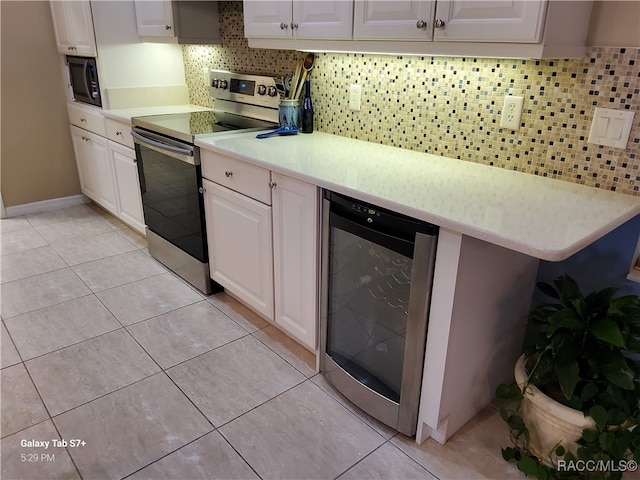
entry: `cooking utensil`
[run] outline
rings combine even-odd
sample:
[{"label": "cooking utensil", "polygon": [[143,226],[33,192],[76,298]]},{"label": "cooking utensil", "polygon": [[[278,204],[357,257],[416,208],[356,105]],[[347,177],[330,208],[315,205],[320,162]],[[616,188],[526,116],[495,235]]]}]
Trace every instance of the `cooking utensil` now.
[{"label": "cooking utensil", "polygon": [[261,139],[267,138],[272,136],[281,135],[294,135],[298,133],[300,129],[293,127],[281,127],[273,131],[256,135],[256,138]]},{"label": "cooking utensil", "polygon": [[297,87],[302,72],[303,64],[303,60],[302,58],[297,61],[295,72],[292,79],[291,88],[290,90],[288,99],[289,99],[293,100]]},{"label": "cooking utensil", "polygon": [[308,53],[305,58],[303,62],[303,69],[302,76],[296,88],[293,98],[295,100],[299,99],[307,76],[313,67],[315,57],[313,53]]}]

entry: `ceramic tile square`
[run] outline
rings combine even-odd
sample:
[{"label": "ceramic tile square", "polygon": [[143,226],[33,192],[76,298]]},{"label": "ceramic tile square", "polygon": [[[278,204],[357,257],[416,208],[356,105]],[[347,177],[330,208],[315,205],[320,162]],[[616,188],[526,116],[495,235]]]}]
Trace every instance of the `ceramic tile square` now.
[{"label": "ceramic tile square", "polygon": [[120,388],[133,383],[160,371],[157,365],[124,329],[115,331],[28,361],[26,365],[50,413],[54,416]]},{"label": "ceramic tile square", "polygon": [[208,297],[208,301],[236,322],[246,330],[250,332],[254,332],[260,329],[267,327],[270,323],[225,293],[221,293]]},{"label": "ceramic tile square", "polygon": [[384,439],[368,426],[359,420],[340,404],[308,380],[222,427],[220,432],[254,469],[262,479],[316,479],[335,478],[384,443]]},{"label": "ceramic tile square", "polygon": [[51,242],[51,245],[69,265],[75,265],[138,250],[137,246],[115,231],[110,231],[86,237],[79,236],[69,239]]},{"label": "ceramic tile square", "polygon": [[3,369],[0,373],[1,421],[1,433],[3,438],[19,431],[46,420],[49,416],[36,389],[22,363]]},{"label": "ceramic tile square", "polygon": [[327,381],[325,377],[321,374],[318,374],[311,378],[311,381],[341,404],[362,421],[372,428],[387,440],[388,440],[397,434],[397,431],[389,427],[356,406],[347,399]]},{"label": "ceramic tile square", "polygon": [[522,479],[522,474],[513,463],[506,462],[501,456],[501,448],[510,445],[509,431],[507,425],[500,417],[498,412],[491,407],[487,407],[449,439],[446,445],[441,445],[430,438],[421,445],[416,444],[415,439],[406,437],[399,434],[390,441],[428,471],[439,478],[467,478],[500,480],[505,479]]},{"label": "ceramic tile square", "polygon": [[23,359],[27,360],[94,337],[121,328],[121,324],[114,317],[94,295],[89,295],[73,300],[7,319],[5,322]]},{"label": "ceramic tile square", "polygon": [[32,226],[41,226],[56,223],[82,219],[95,218],[96,214],[89,209],[88,205],[83,204],[70,207],[24,215]]},{"label": "ceramic tile square", "polygon": [[9,254],[29,250],[47,245],[47,241],[32,227],[16,230],[3,231],[0,234],[0,252],[3,256]]},{"label": "ceramic tile square", "polygon": [[16,231],[30,228],[32,226],[24,216],[19,217],[7,218],[0,219],[0,233],[4,233]]},{"label": "ceramic tile square", "polygon": [[338,477],[338,480],[360,480],[364,479],[379,480],[411,479],[432,480],[437,480],[437,477],[433,476],[426,470],[393,445],[389,443],[385,443],[342,475]]},{"label": "ceramic tile square", "polygon": [[270,326],[253,333],[255,337],[275,352],[307,377],[311,377],[316,374],[316,358],[315,354],[311,352],[274,326]]},{"label": "ceramic tile square", "polygon": [[215,426],[219,426],[233,419],[292,387],[304,380],[303,376],[278,356],[252,337],[247,336],[168,370],[168,374],[193,402],[209,419]]},{"label": "ceramic tile square", "polygon": [[63,244],[68,241],[76,241],[81,237],[87,237],[113,231],[112,225],[106,220],[94,214],[83,218],[79,218],[61,222],[51,223],[35,227],[39,234],[50,243],[54,243]]},{"label": "ceramic tile square", "polygon": [[92,293],[70,268],[66,268],[0,285],[0,292],[2,300],[0,307],[2,317],[6,319],[10,317],[74,299]]},{"label": "ceramic tile square", "polygon": [[95,292],[111,288],[167,272],[167,269],[148,255],[139,250],[102,259],[74,266],[73,269],[84,282]]},{"label": "ceramic tile square", "polygon": [[131,476],[128,480],[166,480],[185,479],[220,480],[237,479],[250,480],[259,478],[242,458],[221,436],[218,432],[212,432],[152,464]]},{"label": "ceramic tile square", "polygon": [[2,323],[0,333],[0,368],[3,369],[21,362],[21,359],[17,350],[5,327],[4,323]]},{"label": "ceramic tile square", "polygon": [[[72,480],[81,479],[66,449],[53,447],[52,439],[61,440],[51,420],[47,420],[20,432],[3,439],[1,445],[1,478],[8,480]],[[22,447],[21,440],[45,440],[50,442],[47,448],[41,447]],[[23,456],[27,456],[27,462]]]},{"label": "ceramic tile square", "polygon": [[69,451],[83,479],[123,478],[213,430],[210,424],[183,395],[164,373],[160,373],[55,417],[54,421],[63,438],[79,438],[86,441],[86,446]]},{"label": "ceramic tile square", "polygon": [[4,283],[56,270],[67,267],[66,263],[49,245],[28,250],[16,252],[11,254],[3,255],[2,260],[2,270],[0,274],[0,282]]},{"label": "ceramic tile square", "polygon": [[150,355],[165,369],[249,334],[245,330],[209,303],[204,300],[200,302],[136,324],[128,327],[129,331]]},{"label": "ceramic tile square", "polygon": [[200,301],[202,297],[171,273],[167,273],[103,291],[96,294],[109,310],[126,326]]}]

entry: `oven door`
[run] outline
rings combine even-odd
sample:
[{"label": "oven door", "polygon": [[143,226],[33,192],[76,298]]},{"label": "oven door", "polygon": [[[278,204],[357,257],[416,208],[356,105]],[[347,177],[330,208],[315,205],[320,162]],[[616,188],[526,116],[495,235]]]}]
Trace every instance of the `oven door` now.
[{"label": "oven door", "polygon": [[133,126],[132,134],[134,138],[145,222],[149,230],[203,263],[208,263],[208,258],[204,211],[204,201],[202,193],[202,177],[198,147]]}]

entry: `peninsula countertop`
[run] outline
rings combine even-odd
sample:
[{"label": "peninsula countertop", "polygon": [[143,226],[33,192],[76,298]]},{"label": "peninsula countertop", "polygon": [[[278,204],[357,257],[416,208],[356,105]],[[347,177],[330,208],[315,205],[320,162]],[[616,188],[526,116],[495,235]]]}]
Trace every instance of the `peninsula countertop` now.
[{"label": "peninsula countertop", "polygon": [[438,225],[442,227],[544,260],[559,261],[567,258],[640,213],[640,198],[577,184],[439,156],[322,133],[304,134],[256,139],[256,132],[227,135],[215,135],[198,138],[195,143],[202,148],[238,159],[290,177]]}]

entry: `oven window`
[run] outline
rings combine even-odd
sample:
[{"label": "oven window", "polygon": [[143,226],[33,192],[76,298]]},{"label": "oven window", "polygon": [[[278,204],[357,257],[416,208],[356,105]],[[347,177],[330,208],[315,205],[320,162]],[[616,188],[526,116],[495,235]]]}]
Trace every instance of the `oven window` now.
[{"label": "oven window", "polygon": [[201,173],[199,165],[195,166],[137,144],[136,148],[145,222],[150,230],[202,262],[208,261],[204,223],[204,208],[202,195],[198,192],[201,186]]}]

